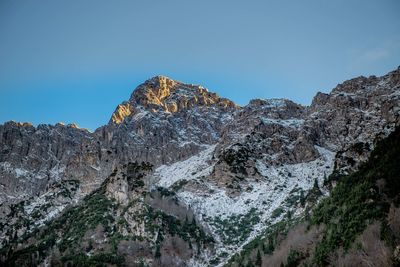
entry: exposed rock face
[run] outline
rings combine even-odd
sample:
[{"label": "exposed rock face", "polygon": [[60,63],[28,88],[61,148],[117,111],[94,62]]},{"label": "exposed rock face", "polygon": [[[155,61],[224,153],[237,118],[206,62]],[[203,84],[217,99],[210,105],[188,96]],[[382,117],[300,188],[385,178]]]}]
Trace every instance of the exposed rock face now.
[{"label": "exposed rock face", "polygon": [[[361,77],[350,80],[338,85],[330,94],[326,94],[318,93],[308,110],[308,114],[309,118],[305,124],[312,137],[320,145],[328,148],[334,151],[341,151],[340,156],[337,160],[338,167],[343,167],[347,169],[357,166],[358,159],[365,160],[368,154],[368,151],[372,150],[375,138],[380,136],[382,137],[393,131],[395,126],[399,124],[400,98],[400,71],[399,69],[379,78],[372,76],[368,78]],[[348,165],[347,158],[353,158],[354,162]],[[354,146],[358,150],[354,152]]]},{"label": "exposed rock face", "polygon": [[209,106],[225,109],[229,109],[238,107],[233,102],[227,99],[221,98],[216,94],[208,92],[208,90],[201,86],[191,85],[178,82],[162,76],[157,76],[147,81],[136,89],[132,95],[129,102],[135,104],[134,107],[141,106],[148,110],[150,110],[154,112],[161,111],[172,113],[178,112],[195,107]]},{"label": "exposed rock face", "polygon": [[[270,156],[270,163],[273,163],[272,156],[277,163],[281,163],[285,160],[293,163],[312,160],[316,157],[312,153],[299,155],[300,151],[296,148],[296,153],[290,153],[284,149],[294,149],[307,140],[303,136],[299,136],[305,118],[306,108],[289,100],[281,99],[275,99],[271,100],[252,100],[250,104],[235,114],[235,116],[231,123],[225,127],[221,144],[225,147],[238,142],[243,145],[252,146],[250,150],[255,151],[260,154],[265,154]],[[286,155],[289,158],[283,159]],[[277,153],[280,154],[277,159]]]},{"label": "exposed rock face", "polygon": [[112,115],[111,121],[116,124],[119,124],[123,122],[126,116],[127,118],[131,113],[131,108],[130,104],[125,102],[119,105],[118,106],[116,110]]},{"label": "exposed rock face", "polygon": [[[69,207],[68,202],[90,213],[93,209],[91,199],[98,198],[107,203],[107,216],[110,220],[87,231],[85,235],[76,237],[82,249],[95,253],[109,250],[117,232],[125,238],[117,247],[118,253],[129,259],[146,262],[155,266],[175,262],[184,265],[221,263],[271,224],[279,221],[287,212],[299,217],[307,206],[300,199],[312,191],[329,194],[322,184],[335,168],[339,171],[350,172],[367,159],[376,139],[387,135],[399,124],[400,104],[400,69],[381,77],[359,77],[340,84],[328,94],[318,93],[308,108],[286,99],[252,100],[246,107],[240,107],[200,86],[186,84],[161,76],[155,77],[138,86],[128,100],[117,107],[108,124],[91,133],[72,125],[33,125],[10,122],[0,126],[0,228],[1,246],[18,249],[18,239],[47,222],[52,222]],[[174,238],[175,228],[163,232],[167,221],[181,220],[182,230],[194,230]],[[90,236],[99,236],[105,242],[89,248]],[[129,251],[130,246],[143,247],[140,258]],[[213,242],[207,239],[203,231],[213,237]],[[204,251],[200,253],[194,250],[204,245]],[[47,218],[44,213],[47,209],[53,215]],[[68,228],[57,229],[58,236]],[[166,240],[157,239],[161,231]],[[40,237],[36,236],[31,238],[39,243]],[[187,221],[186,216],[194,220],[192,224]],[[153,210],[162,210],[162,215],[158,214]],[[55,256],[53,247],[48,250]]]},{"label": "exposed rock face", "polygon": [[90,183],[99,178],[97,169],[100,168],[101,152],[100,143],[95,141],[91,133],[86,130],[80,129],[73,125],[66,126],[59,124],[54,126],[48,125],[41,125],[34,127],[29,124],[24,124],[12,122],[8,122],[0,127],[0,184],[1,188],[0,195],[0,202],[20,200],[34,196],[47,189],[52,183],[65,179],[80,179],[84,188],[86,182]]},{"label": "exposed rock face", "polygon": [[143,109],[155,113],[175,113],[184,111],[196,107],[214,107],[223,110],[231,111],[231,110],[239,107],[231,101],[224,98],[220,98],[217,94],[208,92],[208,90],[201,86],[185,84],[168,78],[163,76],[155,76],[136,88],[132,94],[129,101],[125,102],[118,106],[112,117],[111,122],[118,124],[122,123],[126,118],[131,119],[132,116],[140,113]]}]

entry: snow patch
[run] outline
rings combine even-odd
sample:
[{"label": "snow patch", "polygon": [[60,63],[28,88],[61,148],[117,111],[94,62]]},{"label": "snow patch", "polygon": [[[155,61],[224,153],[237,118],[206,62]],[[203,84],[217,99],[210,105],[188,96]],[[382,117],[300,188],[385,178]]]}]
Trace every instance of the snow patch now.
[{"label": "snow patch", "polygon": [[18,168],[17,168],[14,170],[17,178],[22,177],[20,176],[25,176],[30,172],[24,169]]},{"label": "snow patch", "polygon": [[168,187],[172,186],[176,182],[182,180],[189,180],[208,175],[212,172],[212,167],[208,163],[211,159],[216,146],[217,145],[209,145],[206,149],[184,161],[178,162],[171,165],[163,165],[159,167],[155,170],[154,176],[159,179],[156,185],[163,187]]},{"label": "snow patch", "polygon": [[304,120],[302,119],[289,119],[285,120],[281,119],[274,119],[262,117],[260,117],[263,123],[268,124],[277,124],[287,127],[297,128],[304,124]]}]

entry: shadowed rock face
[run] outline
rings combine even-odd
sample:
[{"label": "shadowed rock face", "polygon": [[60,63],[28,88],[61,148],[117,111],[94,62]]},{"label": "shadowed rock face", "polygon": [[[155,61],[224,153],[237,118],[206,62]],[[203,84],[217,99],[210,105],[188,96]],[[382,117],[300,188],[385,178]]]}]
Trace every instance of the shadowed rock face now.
[{"label": "shadowed rock face", "polygon": [[[18,221],[9,208],[12,203],[20,203],[25,209],[24,218],[31,218],[29,205],[19,201],[27,199],[39,207],[48,198],[55,216],[71,203],[79,203],[86,196],[103,185],[105,189],[104,197],[122,206],[145,211],[148,203],[130,204],[160,186],[166,188],[159,194],[170,194],[169,190],[180,192],[179,200],[192,209],[182,213],[182,206],[175,207],[173,212],[179,214],[187,212],[195,217],[212,219],[221,216],[216,195],[228,202],[235,198],[232,205],[224,204],[228,216],[238,216],[235,204],[240,202],[243,195],[249,196],[249,206],[261,199],[252,198],[258,188],[266,188],[263,194],[278,190],[285,192],[286,184],[275,183],[293,183],[293,190],[305,190],[316,181],[333,170],[333,164],[341,172],[350,172],[369,156],[376,138],[387,136],[399,124],[400,104],[400,69],[381,77],[359,77],[340,84],[328,94],[318,93],[310,106],[306,107],[286,99],[252,100],[246,107],[241,107],[200,86],[185,84],[159,75],[146,81],[135,89],[129,100],[118,105],[108,124],[99,128],[93,133],[73,125],[40,125],[36,127],[29,124],[10,122],[0,125],[0,203],[0,225],[5,222],[7,231],[0,231],[0,240],[9,240],[15,229],[21,237],[29,227],[14,229]],[[261,213],[250,211],[248,216],[261,216],[265,206],[264,201],[253,207]],[[168,208],[163,199],[152,198],[149,203],[155,207]],[[213,234],[218,235],[212,224],[203,219],[203,226]],[[132,229],[137,226],[133,215],[128,217],[128,223]],[[235,250],[240,242],[228,247]],[[153,257],[150,249],[145,257]],[[142,236],[148,235],[140,226]],[[215,200],[216,207],[207,205]],[[272,200],[280,198],[275,195],[271,195]],[[294,193],[288,189],[287,194]]]},{"label": "shadowed rock face", "polygon": [[[372,76],[368,78],[364,77],[359,77],[340,84],[329,94],[318,93],[308,109],[308,120],[305,124],[314,139],[322,146],[327,147],[333,151],[341,151],[340,156],[337,160],[336,164],[346,169],[358,166],[359,159],[365,160],[373,146],[375,137],[382,137],[386,136],[393,131],[395,126],[399,124],[400,100],[400,68],[381,77]],[[349,166],[347,162],[347,158],[354,158],[355,162]],[[365,148],[360,151],[360,147]]]},{"label": "shadowed rock face", "polygon": [[100,143],[95,140],[90,132],[86,130],[78,128],[74,125],[63,126],[61,123],[54,126],[48,125],[41,125],[34,127],[29,124],[24,124],[12,122],[8,122],[0,127],[0,187],[1,185],[0,198],[1,202],[8,200],[13,201],[36,195],[40,192],[45,191],[53,182],[65,179],[82,179],[83,191],[87,182],[92,182],[98,175],[97,169],[100,165],[101,157]]}]

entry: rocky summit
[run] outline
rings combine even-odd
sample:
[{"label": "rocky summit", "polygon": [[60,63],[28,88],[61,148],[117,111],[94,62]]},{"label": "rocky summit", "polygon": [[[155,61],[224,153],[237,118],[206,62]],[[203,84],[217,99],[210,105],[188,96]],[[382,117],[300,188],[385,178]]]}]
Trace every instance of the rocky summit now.
[{"label": "rocky summit", "polygon": [[[335,197],[335,188],[341,188],[341,183],[364,169],[372,154],[377,160],[381,158],[379,142],[393,135],[400,123],[400,68],[380,77],[358,77],[337,85],[329,94],[317,93],[310,106],[303,106],[287,99],[255,99],[243,108],[199,85],[186,84],[163,76],[153,77],[137,87],[128,100],[118,105],[107,124],[91,132],[74,125],[39,125],[35,127],[28,123],[8,122],[0,126],[0,260],[2,266],[243,266],[280,266],[294,262],[317,266],[325,265],[342,266],[361,266],[319,261],[322,249],[280,252],[286,243],[295,244],[283,237],[297,236],[289,229],[302,229],[309,243],[325,242],[321,234],[324,226],[308,226],[314,232],[307,232],[299,225],[319,214],[321,207]],[[400,258],[400,247],[398,231],[381,226],[392,243],[382,246],[390,261],[386,266],[395,265],[396,257]],[[387,224],[400,218],[395,198],[398,192],[385,198],[391,219]],[[362,227],[350,230],[362,237],[364,229],[375,229],[379,220],[371,220]],[[339,242],[336,259],[351,247]],[[379,180],[381,184],[367,189],[379,193],[385,183]],[[358,207],[375,200],[370,196],[362,200]],[[329,226],[328,221],[314,219]],[[280,235],[270,235],[281,229]]]}]

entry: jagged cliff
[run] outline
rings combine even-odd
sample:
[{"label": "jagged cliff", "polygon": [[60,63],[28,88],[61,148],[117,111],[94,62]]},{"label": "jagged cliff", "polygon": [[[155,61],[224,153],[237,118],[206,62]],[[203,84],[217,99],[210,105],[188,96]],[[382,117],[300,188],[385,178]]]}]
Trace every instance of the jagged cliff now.
[{"label": "jagged cliff", "polygon": [[[95,264],[101,261],[112,264],[137,264],[190,266],[222,264],[245,245],[289,213],[294,217],[299,217],[314,204],[302,201],[318,185],[321,191],[316,199],[329,194],[329,188],[323,186],[325,180],[334,171],[343,174],[350,173],[366,160],[373,149],[375,140],[389,135],[399,123],[400,105],[400,69],[381,77],[359,77],[340,84],[328,94],[318,93],[310,106],[303,106],[286,99],[252,100],[246,107],[240,107],[200,86],[186,84],[161,76],[154,77],[136,88],[129,99],[117,107],[108,124],[91,133],[72,125],[33,125],[10,122],[0,126],[0,234],[2,250],[2,262],[9,264],[18,260],[19,264],[59,264],[74,263],[74,255],[80,254],[81,263]],[[86,226],[79,230],[68,216],[77,216],[80,224]]]}]

